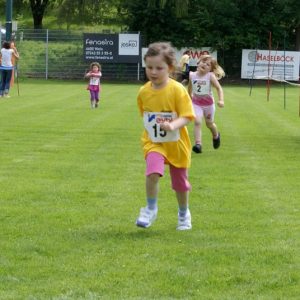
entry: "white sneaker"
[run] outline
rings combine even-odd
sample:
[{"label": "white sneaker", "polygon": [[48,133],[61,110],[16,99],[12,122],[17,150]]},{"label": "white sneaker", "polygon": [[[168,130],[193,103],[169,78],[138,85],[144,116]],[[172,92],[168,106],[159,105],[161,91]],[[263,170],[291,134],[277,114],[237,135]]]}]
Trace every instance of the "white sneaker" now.
[{"label": "white sneaker", "polygon": [[157,216],[157,209],[155,210],[151,210],[147,207],[144,207],[140,209],[140,214],[137,220],[136,221],[136,225],[140,227],[147,228],[151,226],[151,225],[155,220]]},{"label": "white sneaker", "polygon": [[185,215],[186,216],[180,216],[178,213],[178,221],[177,230],[188,230],[192,228],[191,219],[191,215],[189,209],[188,209]]}]

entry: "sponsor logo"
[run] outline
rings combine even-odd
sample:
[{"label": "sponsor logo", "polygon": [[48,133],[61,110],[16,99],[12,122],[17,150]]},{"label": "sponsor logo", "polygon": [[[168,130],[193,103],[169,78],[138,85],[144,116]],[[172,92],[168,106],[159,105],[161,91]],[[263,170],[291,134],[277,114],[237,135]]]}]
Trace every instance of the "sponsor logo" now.
[{"label": "sponsor logo", "polygon": [[248,54],[248,60],[251,62],[259,61],[274,62],[289,62],[293,63],[294,61],[294,56],[275,55],[265,55],[256,51],[250,51]]},{"label": "sponsor logo", "polygon": [[138,44],[136,40],[130,40],[126,42],[123,42],[120,44],[121,48],[136,48]]},{"label": "sponsor logo", "polygon": [[203,50],[205,51],[191,51],[191,55],[190,53],[192,59],[198,59],[201,57],[199,56],[206,55],[210,54],[209,51]]},{"label": "sponsor logo", "polygon": [[101,40],[92,40],[88,38],[85,40],[85,44],[88,45],[114,45],[114,44],[113,40],[106,40],[108,39]]},{"label": "sponsor logo", "polygon": [[169,116],[164,114],[148,114],[148,122],[151,122],[152,120],[156,120],[156,123],[161,124],[159,123],[170,122],[173,120],[172,117],[173,116]]}]

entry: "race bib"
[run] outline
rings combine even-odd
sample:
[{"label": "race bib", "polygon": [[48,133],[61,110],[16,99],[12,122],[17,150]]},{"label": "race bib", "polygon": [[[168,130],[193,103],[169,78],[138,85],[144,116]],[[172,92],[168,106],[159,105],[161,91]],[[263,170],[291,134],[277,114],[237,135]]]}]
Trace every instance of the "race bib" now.
[{"label": "race bib", "polygon": [[206,95],[210,94],[210,86],[208,81],[202,80],[193,79],[192,82],[193,94],[196,95],[200,96],[202,95]]},{"label": "race bib", "polygon": [[99,85],[99,83],[100,79],[96,77],[91,77],[90,80],[90,85]]},{"label": "race bib", "polygon": [[180,134],[178,129],[171,131],[166,131],[160,128],[160,124],[164,123],[165,122],[170,122],[177,118],[177,114],[174,112],[144,112],[144,126],[147,131],[152,142],[159,143],[176,141],[179,140]]}]

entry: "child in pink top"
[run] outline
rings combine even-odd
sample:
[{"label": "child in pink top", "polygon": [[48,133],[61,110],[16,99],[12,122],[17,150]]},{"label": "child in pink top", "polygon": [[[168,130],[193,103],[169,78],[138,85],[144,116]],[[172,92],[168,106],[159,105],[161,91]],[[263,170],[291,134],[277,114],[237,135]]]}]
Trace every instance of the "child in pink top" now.
[{"label": "child in pink top", "polygon": [[99,63],[95,62],[92,62],[90,66],[90,70],[89,72],[85,74],[85,78],[89,78],[89,83],[87,88],[90,92],[90,96],[91,106],[93,108],[97,108],[98,106],[99,100],[100,84],[100,78],[102,75],[101,70],[101,66]]},{"label": "child in pink top", "polygon": [[224,99],[223,90],[218,80],[222,78],[225,74],[223,70],[212,56],[208,55],[202,55],[198,62],[196,72],[190,72],[188,90],[191,96],[196,118],[194,124],[194,134],[195,144],[192,149],[196,153],[202,153],[202,137],[201,130],[202,120],[204,116],[206,125],[211,131],[213,139],[213,145],[214,149],[218,149],[220,146],[220,134],[214,121],[215,110],[215,106],[213,94],[211,88],[212,85],[216,88],[219,100],[217,104],[220,108],[224,107]]}]

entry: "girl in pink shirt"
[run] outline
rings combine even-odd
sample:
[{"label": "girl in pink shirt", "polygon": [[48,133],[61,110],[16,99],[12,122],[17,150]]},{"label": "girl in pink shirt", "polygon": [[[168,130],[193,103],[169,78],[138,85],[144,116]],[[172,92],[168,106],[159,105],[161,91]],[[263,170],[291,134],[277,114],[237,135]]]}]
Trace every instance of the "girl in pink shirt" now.
[{"label": "girl in pink shirt", "polygon": [[191,96],[196,118],[194,124],[194,134],[195,144],[192,149],[196,153],[202,153],[202,136],[201,129],[203,116],[204,117],[206,125],[211,131],[213,139],[213,145],[214,149],[218,149],[220,146],[220,134],[214,121],[215,110],[215,106],[213,94],[211,88],[212,85],[216,88],[218,96],[218,107],[224,107],[224,99],[223,90],[218,80],[225,76],[223,69],[217,63],[216,59],[209,55],[202,55],[198,62],[196,72],[190,72],[188,90]]},{"label": "girl in pink shirt", "polygon": [[100,78],[102,75],[101,70],[101,66],[99,63],[95,62],[92,62],[90,66],[90,71],[87,73],[85,75],[86,78],[89,78],[89,83],[87,88],[90,92],[91,109],[92,108],[97,108],[98,106],[99,100],[100,84]]}]

